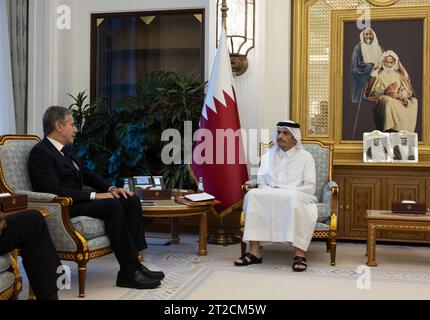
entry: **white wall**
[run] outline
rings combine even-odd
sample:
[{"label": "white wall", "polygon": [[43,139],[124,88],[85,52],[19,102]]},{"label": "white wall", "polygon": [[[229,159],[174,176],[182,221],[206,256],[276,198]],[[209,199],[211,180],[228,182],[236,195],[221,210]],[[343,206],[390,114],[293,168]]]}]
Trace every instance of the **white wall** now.
[{"label": "white wall", "polygon": [[[205,47],[206,57],[205,76],[209,77],[216,48],[216,0],[56,0],[30,0],[30,48],[29,77],[29,133],[42,135],[41,115],[49,105],[69,105],[71,101],[67,94],[90,89],[90,13],[155,10],[204,8],[206,13],[206,42]],[[243,128],[272,128],[277,120],[288,118],[289,113],[290,35],[290,1],[284,0],[257,1],[256,16],[256,47],[248,55],[250,66],[245,74],[235,79],[241,124]],[[72,15],[72,30],[60,30],[56,29],[57,7],[63,4],[70,6]]]}]

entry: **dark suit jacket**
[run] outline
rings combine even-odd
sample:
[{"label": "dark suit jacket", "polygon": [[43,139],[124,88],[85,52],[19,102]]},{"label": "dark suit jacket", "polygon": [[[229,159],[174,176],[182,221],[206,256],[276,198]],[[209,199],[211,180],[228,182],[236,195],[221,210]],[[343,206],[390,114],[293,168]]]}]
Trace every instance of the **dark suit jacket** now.
[{"label": "dark suit jacket", "polygon": [[102,177],[89,171],[80,161],[75,155],[71,154],[75,163],[79,166],[80,170],[77,170],[54,146],[46,137],[41,141],[35,145],[30,153],[28,164],[28,168],[32,185],[34,191],[50,193],[65,197],[71,197],[74,203],[84,202],[90,200],[90,192],[83,190],[83,185],[89,186],[103,192],[107,192],[110,186]]}]

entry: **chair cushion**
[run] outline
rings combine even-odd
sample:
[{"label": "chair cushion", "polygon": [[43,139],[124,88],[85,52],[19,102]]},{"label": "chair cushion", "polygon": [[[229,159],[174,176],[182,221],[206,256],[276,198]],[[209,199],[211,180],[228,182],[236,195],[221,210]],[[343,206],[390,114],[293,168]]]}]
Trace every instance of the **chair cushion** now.
[{"label": "chair cushion", "polygon": [[318,217],[317,222],[321,223],[325,222],[329,217],[330,219],[330,211],[329,204],[325,203],[317,203],[317,209]]},{"label": "chair cushion", "polygon": [[11,265],[10,253],[9,255],[9,253],[1,256],[0,257],[0,272],[2,272],[8,269]]},{"label": "chair cushion", "polygon": [[89,250],[93,251],[94,250],[110,247],[110,242],[108,237],[106,236],[101,236],[90,240],[87,242]]},{"label": "chair cushion", "polygon": [[328,231],[329,229],[329,225],[324,223],[317,222],[315,227],[315,231]]},{"label": "chair cushion", "polygon": [[74,226],[84,237],[87,240],[93,239],[106,234],[104,221],[99,219],[93,218],[86,216],[77,216],[79,217],[72,218],[71,221]]},{"label": "chair cushion", "polygon": [[14,285],[15,281],[15,275],[11,272],[4,272],[0,273],[0,292],[2,292]]}]

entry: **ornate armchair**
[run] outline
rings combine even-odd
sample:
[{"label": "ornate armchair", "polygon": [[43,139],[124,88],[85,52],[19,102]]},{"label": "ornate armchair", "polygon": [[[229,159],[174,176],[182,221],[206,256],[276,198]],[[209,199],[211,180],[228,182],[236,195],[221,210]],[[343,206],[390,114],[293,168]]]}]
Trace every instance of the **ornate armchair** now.
[{"label": "ornate armchair", "polygon": [[10,253],[0,256],[0,300],[5,300],[12,299],[16,298],[21,290],[22,286],[21,277],[17,263],[16,257],[17,253],[15,250],[13,253]]},{"label": "ornate armchair", "polygon": [[[330,251],[331,261],[331,265],[335,266],[336,250],[337,226],[337,214],[338,210],[337,205],[338,186],[336,182],[332,181],[333,161],[333,144],[325,144],[318,141],[310,140],[306,141],[302,140],[303,147],[314,156],[316,171],[316,195],[318,199],[317,208],[318,218],[313,235],[314,238],[326,239],[326,244],[327,252]],[[251,180],[241,187],[245,193],[250,189],[257,186],[257,180]],[[273,147],[273,141],[268,144],[260,143],[259,148],[259,154],[260,160],[264,150]],[[242,242],[241,245],[242,257],[246,251],[246,243]],[[242,233],[245,220],[244,214],[242,211],[241,219]]]},{"label": "ornate armchair", "polygon": [[72,203],[72,198],[58,197],[54,194],[41,193],[33,192],[28,172],[27,165],[29,154],[33,146],[41,140],[36,136],[5,135],[0,137],[0,192],[12,192],[22,194],[27,194],[29,198],[29,206],[44,208],[50,211],[50,215],[47,219],[47,224],[58,255],[61,260],[74,261],[78,264],[79,288],[79,297],[85,297],[85,287],[86,265],[89,260],[106,255],[112,252],[109,240],[106,235],[104,223],[102,220],[81,216],[70,219],[69,212],[69,208]]}]

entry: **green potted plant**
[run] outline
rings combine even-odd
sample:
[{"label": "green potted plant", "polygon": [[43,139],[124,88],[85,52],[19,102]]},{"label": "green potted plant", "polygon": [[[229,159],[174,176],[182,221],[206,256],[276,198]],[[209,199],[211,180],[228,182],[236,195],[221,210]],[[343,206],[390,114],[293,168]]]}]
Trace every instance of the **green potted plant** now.
[{"label": "green potted plant", "polygon": [[122,186],[123,178],[138,175],[163,175],[167,188],[189,188],[194,186],[194,182],[189,173],[187,165],[164,165],[161,161],[161,151],[165,144],[160,141],[163,130],[170,128],[178,129],[183,135],[183,121],[193,121],[193,130],[197,130],[204,98],[204,90],[206,83],[199,82],[195,74],[186,75],[175,72],[157,71],[140,77],[136,84],[136,95],[124,97],[111,108],[107,106],[106,101],[102,99],[92,104],[87,103],[88,96],[85,92],[81,92],[75,97],[69,94],[74,100],[70,107],[79,131],[74,142],[78,155],[84,162],[89,169],[101,174],[106,178],[117,185]]}]

